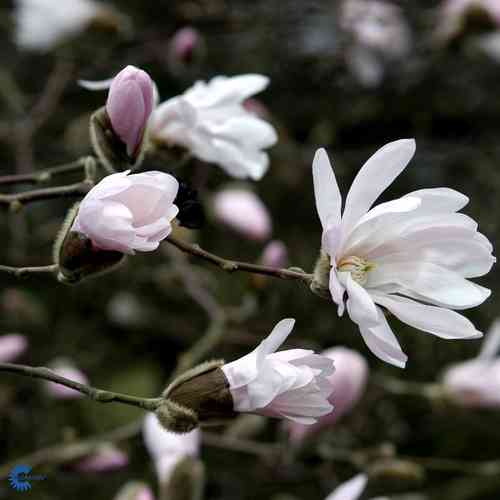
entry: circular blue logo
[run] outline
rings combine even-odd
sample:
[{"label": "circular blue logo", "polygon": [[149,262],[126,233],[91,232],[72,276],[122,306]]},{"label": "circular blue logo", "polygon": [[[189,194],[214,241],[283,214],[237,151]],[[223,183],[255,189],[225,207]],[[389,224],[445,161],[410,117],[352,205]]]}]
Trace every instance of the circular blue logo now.
[{"label": "circular blue logo", "polygon": [[12,488],[18,491],[27,491],[31,489],[31,484],[29,480],[28,476],[32,470],[31,466],[25,465],[17,465],[11,470],[9,474],[8,479]]}]

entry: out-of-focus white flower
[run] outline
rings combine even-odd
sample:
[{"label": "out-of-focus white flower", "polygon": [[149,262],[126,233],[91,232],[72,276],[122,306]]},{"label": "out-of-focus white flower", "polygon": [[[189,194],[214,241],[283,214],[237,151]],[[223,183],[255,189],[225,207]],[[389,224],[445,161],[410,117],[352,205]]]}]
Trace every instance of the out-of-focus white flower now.
[{"label": "out-of-focus white flower", "polygon": [[221,366],[228,383],[235,411],[289,419],[293,421],[309,425],[317,422],[318,418],[331,412],[333,407],[328,400],[333,390],[329,377],[334,372],[334,364],[329,358],[315,354],[311,350],[295,349],[275,352],[293,330],[295,319],[284,319],[277,324],[269,336],[253,351],[242,358]]},{"label": "out-of-focus white flower", "polygon": [[213,212],[216,219],[234,230],[250,239],[261,241],[268,239],[272,231],[272,224],[270,215],[266,207],[258,196],[251,191],[245,189],[235,188],[227,188],[216,193],[213,198]]},{"label": "out-of-focus white flower", "polygon": [[24,335],[16,334],[9,334],[0,336],[0,362],[10,362],[14,360],[18,357],[25,352],[28,346],[28,341]]},{"label": "out-of-focus white flower", "polygon": [[260,261],[263,265],[276,268],[281,268],[286,266],[288,262],[288,251],[286,245],[280,240],[271,240],[266,246],[263,251]]},{"label": "out-of-focus white flower", "polygon": [[347,196],[342,216],[341,211],[342,200],[336,180],[325,150],[318,150],[313,161],[313,176],[317,209],[323,228],[322,255],[316,269],[316,281],[322,290],[328,289],[333,300],[338,306],[339,317],[344,313],[344,296],[347,292],[347,309],[350,317],[359,327],[365,343],[378,358],[399,367],[404,367],[407,359],[387,322],[382,307],[387,309],[402,321],[413,327],[446,339],[478,338],[482,336],[470,321],[451,309],[467,309],[481,304],[490,295],[490,291],[466,279],[485,275],[496,260],[492,255],[492,246],[486,237],[477,231],[477,223],[465,214],[456,213],[469,202],[467,196],[448,188],[439,188],[418,190],[395,200],[370,208],[381,194],[405,168],[415,152],[415,140],[400,140],[385,145],[368,160],[357,175]]},{"label": "out-of-focus white flower", "polygon": [[[50,367],[56,374],[76,382],[83,384],[88,384],[88,379],[84,373],[71,361],[66,359],[61,359],[53,362]],[[46,382],[46,389],[49,395],[58,399],[76,399],[84,397],[84,395],[78,391],[75,390],[57,383],[50,382]]]},{"label": "out-of-focus white flower", "polygon": [[101,10],[101,5],[91,0],[16,0],[16,7],[15,16],[16,24],[15,41],[19,47],[30,50],[46,51],[51,49],[62,40],[73,36],[85,29]]},{"label": "out-of-focus white flower", "polygon": [[365,489],[368,479],[365,474],[360,474],[355,476],[349,480],[343,483],[334,490],[325,500],[357,500],[361,495]]},{"label": "out-of-focus white flower", "polygon": [[128,171],[109,175],[91,189],[82,201],[71,230],[86,235],[97,249],[118,251],[123,253],[132,254],[136,251],[151,251],[156,249],[161,241],[171,233],[171,222],[178,213],[178,207],[173,204],[178,190],[178,181],[172,176],[163,172],[153,171],[129,175]]},{"label": "out-of-focus white flower", "polygon": [[157,417],[152,413],[148,413],[145,418],[143,425],[143,436],[145,445],[154,462],[159,482],[164,483],[168,482],[177,464],[187,457],[197,457],[199,453],[201,438],[201,433],[198,428],[187,433],[181,434],[173,433],[166,430],[159,424]]},{"label": "out-of-focus white flower", "polygon": [[450,366],[444,372],[442,380],[445,388],[455,401],[466,407],[473,407],[500,408],[500,402],[500,320],[496,320],[484,340],[479,354],[476,358]]},{"label": "out-of-focus white flower", "polygon": [[110,444],[104,444],[94,453],[86,457],[74,465],[74,468],[79,471],[88,473],[95,472],[105,472],[122,468],[128,465],[129,461],[128,455],[126,453],[115,446]]},{"label": "out-of-focus white flower", "polygon": [[365,359],[357,352],[344,347],[335,347],[322,352],[322,355],[334,360],[335,369],[334,373],[328,377],[333,387],[333,392],[329,399],[330,403],[335,402],[335,407],[333,411],[327,415],[321,417],[317,423],[311,426],[305,426],[301,424],[293,422],[287,422],[287,429],[289,433],[290,440],[295,443],[302,441],[305,437],[325,427],[333,425],[343,416],[351,411],[363,395],[366,385],[368,374],[368,365]]},{"label": "out-of-focus white flower", "polygon": [[484,21],[488,21],[492,28],[500,29],[500,3],[496,0],[446,0],[442,3],[438,20],[438,25],[436,29],[436,36],[437,40],[446,42],[455,38],[459,35],[466,29],[468,16],[482,17]]},{"label": "out-of-focus white flower", "polygon": [[361,83],[367,86],[377,86],[382,80],[386,65],[402,59],[409,53],[411,45],[411,35],[409,27],[399,7],[388,2],[377,0],[345,0],[340,11],[340,26],[348,34],[350,38],[346,51],[347,62]]},{"label": "out-of-focus white flower", "polygon": [[146,484],[142,482],[136,481],[129,481],[120,489],[114,498],[114,500],[155,500],[155,497],[150,487]]},{"label": "out-of-focus white flower", "polygon": [[221,75],[214,78],[207,83],[199,81],[183,94],[170,99],[163,103],[155,110],[151,119],[151,139],[156,142],[185,147],[195,156],[204,161],[220,165],[232,177],[259,180],[267,170],[270,158],[263,150],[275,144],[277,140],[276,131],[271,125],[246,110],[242,101],[268,87],[269,79],[263,75],[249,74],[230,78]]},{"label": "out-of-focus white flower", "polygon": [[154,84],[147,72],[130,65],[119,72],[111,83],[106,104],[106,111],[114,131],[127,148],[127,153],[131,158],[135,155],[142,142],[149,118],[153,110],[154,102]]}]

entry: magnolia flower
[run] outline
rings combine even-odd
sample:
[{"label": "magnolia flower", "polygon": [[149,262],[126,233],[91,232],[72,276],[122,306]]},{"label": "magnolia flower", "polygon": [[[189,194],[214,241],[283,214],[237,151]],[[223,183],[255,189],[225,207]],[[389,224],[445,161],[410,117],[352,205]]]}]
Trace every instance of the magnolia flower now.
[{"label": "magnolia flower", "polygon": [[199,429],[195,429],[190,432],[183,434],[175,434],[164,429],[159,423],[157,417],[152,413],[148,413],[145,418],[143,425],[143,436],[145,445],[154,462],[159,482],[162,483],[167,483],[176,467],[185,457],[197,457],[199,453],[201,438],[201,433]]},{"label": "magnolia flower", "polygon": [[350,412],[361,398],[365,390],[368,374],[368,365],[365,359],[357,352],[344,347],[335,347],[322,352],[322,355],[334,361],[335,367],[335,372],[328,377],[333,387],[333,392],[329,399],[331,404],[335,399],[335,409],[330,413],[320,418],[317,423],[311,426],[305,426],[301,424],[293,422],[288,423],[287,428],[289,435],[291,441],[295,443],[302,441],[305,437],[327,426],[334,425],[341,417]]},{"label": "magnolia flower", "polygon": [[0,362],[11,362],[13,361],[25,352],[28,346],[28,341],[24,335],[16,334],[8,334],[0,336]]},{"label": "magnolia flower", "polygon": [[105,472],[122,468],[128,465],[129,461],[128,455],[114,445],[106,444],[100,447],[95,453],[86,457],[73,466],[77,470],[81,472]]},{"label": "magnolia flower", "polygon": [[170,99],[160,105],[153,114],[151,121],[151,139],[156,142],[185,147],[195,156],[204,161],[218,164],[232,177],[259,180],[267,170],[269,162],[268,155],[263,150],[275,144],[277,140],[276,131],[271,125],[246,110],[242,104],[245,99],[265,89],[270,81],[267,77],[255,74],[248,74],[229,78],[222,75],[214,78],[207,83],[199,81],[182,95]]},{"label": "magnolia flower", "polygon": [[126,146],[128,155],[132,157],[136,155],[138,149],[142,142],[145,130],[154,105],[154,85],[149,75],[144,71],[130,65],[125,68],[112,80],[106,105],[106,110],[114,132]]},{"label": "magnolia flower", "polygon": [[[88,379],[84,373],[71,361],[66,359],[61,359],[53,362],[50,367],[56,374],[76,382],[83,384],[88,384]],[[46,390],[49,395],[57,399],[75,399],[82,398],[83,394],[66,386],[52,382],[46,382]]]},{"label": "magnolia flower", "polygon": [[129,175],[128,171],[109,175],[90,190],[81,203],[71,230],[86,235],[92,242],[96,249],[109,250],[132,254],[136,251],[151,251],[156,249],[161,241],[171,232],[171,222],[178,213],[178,207],[173,204],[178,188],[178,181],[172,176],[163,172],[153,171]]},{"label": "magnolia flower", "polygon": [[442,381],[446,390],[456,402],[466,407],[479,407],[500,408],[500,357],[499,353],[500,343],[500,320],[496,320],[483,342],[479,355],[473,359],[450,366],[444,372]]},{"label": "magnolia flower", "polygon": [[30,50],[48,51],[60,42],[65,39],[73,36],[84,30],[101,11],[102,7],[97,3],[91,0],[16,0],[16,7],[15,16],[16,24],[15,41],[19,47]]},{"label": "magnolia flower", "polygon": [[251,191],[245,189],[230,188],[217,192],[213,199],[213,210],[215,218],[228,226],[237,232],[253,240],[266,240],[270,235],[272,231],[272,224],[270,215],[266,207],[258,196]]},{"label": "magnolia flower", "polygon": [[477,224],[470,217],[456,212],[468,203],[468,197],[449,188],[438,188],[418,190],[395,200],[370,208],[380,195],[404,169],[414,154],[416,143],[412,140],[401,140],[385,145],[366,162],[356,177],[347,196],[343,212],[341,217],[341,195],[325,149],[318,150],[313,161],[313,175],[317,210],[323,227],[322,254],[316,270],[316,284],[320,290],[328,289],[332,299],[338,306],[339,317],[344,313],[344,297],[347,293],[347,309],[350,317],[359,327],[362,336],[369,349],[379,358],[398,367],[404,367],[407,360],[385,317],[382,307],[387,309],[402,321],[416,328],[446,339],[477,338],[483,336],[467,318],[453,311],[478,306],[491,294],[489,290],[466,279],[485,275],[496,260],[491,254],[492,246],[486,237],[477,231]]},{"label": "magnolia flower", "polygon": [[222,370],[229,384],[229,388],[233,401],[233,407],[236,412],[254,413],[266,416],[283,418],[309,425],[317,422],[318,418],[331,412],[333,407],[328,400],[332,392],[332,385],[328,378],[334,371],[333,362],[329,358],[315,354],[311,350],[296,349],[274,352],[283,343],[291,332],[295,323],[295,319],[284,319],[277,324],[269,336],[253,351],[242,358],[222,366]]}]

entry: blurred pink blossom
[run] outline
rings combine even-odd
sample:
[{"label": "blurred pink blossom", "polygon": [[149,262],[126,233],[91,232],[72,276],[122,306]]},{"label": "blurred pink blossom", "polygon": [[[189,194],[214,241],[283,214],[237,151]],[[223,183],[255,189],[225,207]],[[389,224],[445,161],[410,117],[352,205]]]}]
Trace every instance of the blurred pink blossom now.
[{"label": "blurred pink blossom", "polygon": [[288,260],[288,253],[286,245],[282,241],[278,240],[272,240],[265,247],[260,260],[261,263],[266,266],[278,268],[286,267]]},{"label": "blurred pink blossom", "polygon": [[334,360],[335,372],[329,376],[329,380],[333,386],[333,392],[328,400],[335,406],[332,412],[320,418],[317,423],[311,426],[306,426],[293,422],[288,423],[287,427],[289,434],[290,440],[295,443],[302,441],[305,437],[325,427],[336,424],[341,417],[349,413],[362,397],[366,386],[369,371],[367,362],[358,352],[344,347],[335,347],[322,352],[322,355]]},{"label": "blurred pink blossom", "polygon": [[154,105],[154,83],[146,72],[130,65],[122,70],[112,81],[109,91],[106,106],[107,113],[114,131],[127,147],[127,152],[130,157],[135,156],[142,141],[145,130]]},{"label": "blurred pink blossom", "polygon": [[260,241],[268,239],[272,231],[272,226],[271,217],[266,207],[259,197],[251,191],[239,188],[228,188],[216,193],[213,198],[213,212],[216,219],[247,238]]},{"label": "blurred pink blossom", "polygon": [[[49,367],[54,371],[54,372],[63,377],[82,384],[88,384],[89,381],[84,373],[74,365],[72,361],[64,359],[54,361]],[[83,394],[75,390],[57,383],[50,382],[46,382],[46,389],[49,395],[58,399],[75,399],[84,397]]]},{"label": "blurred pink blossom", "polygon": [[169,48],[169,56],[174,60],[186,64],[190,63],[192,60],[194,55],[194,51],[201,42],[200,34],[199,34],[198,30],[188,26],[180,29],[175,32],[170,41]]},{"label": "blurred pink blossom", "polygon": [[13,361],[25,352],[28,346],[28,341],[24,335],[16,334],[8,334],[0,336],[0,362],[8,363]]},{"label": "blurred pink blossom", "polygon": [[150,487],[146,484],[142,482],[136,481],[129,481],[119,490],[117,494],[114,498],[114,500],[155,500],[155,497]]},{"label": "blurred pink blossom", "polygon": [[485,337],[479,355],[475,358],[449,366],[443,373],[442,381],[445,388],[455,401],[466,407],[500,408],[500,356],[499,352],[500,344],[500,320],[496,320]]},{"label": "blurred pink blossom", "polygon": [[81,472],[105,472],[122,468],[127,466],[129,462],[128,455],[114,445],[106,444],[93,454],[86,457],[73,466],[75,469]]}]

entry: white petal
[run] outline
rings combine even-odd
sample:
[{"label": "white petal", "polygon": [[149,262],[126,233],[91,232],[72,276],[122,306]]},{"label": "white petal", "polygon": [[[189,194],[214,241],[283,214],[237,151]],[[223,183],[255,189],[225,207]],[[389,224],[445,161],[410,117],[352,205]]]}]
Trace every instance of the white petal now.
[{"label": "white petal", "polygon": [[376,325],[378,322],[378,315],[376,307],[368,292],[352,278],[351,273],[338,273],[339,280],[346,288],[348,296],[347,305],[347,309],[350,317],[354,322],[360,326],[367,327]]},{"label": "white petal", "polygon": [[96,81],[88,80],[81,79],[77,81],[78,85],[85,89],[93,91],[97,91],[109,89],[114,79],[113,77],[108,79]]},{"label": "white petal", "polygon": [[365,489],[367,484],[368,478],[365,474],[359,474],[348,481],[342,484],[333,491],[325,500],[357,500],[361,495]]},{"label": "white petal", "polygon": [[313,174],[314,190],[318,214],[323,228],[326,230],[332,225],[339,226],[341,218],[341,209],[342,199],[333,169],[332,169],[326,150],[322,148],[317,150],[312,164]]},{"label": "white petal", "polygon": [[346,203],[342,219],[343,236],[345,239],[359,219],[365,214],[381,194],[405,168],[415,153],[415,141],[411,139],[404,139],[387,144],[377,151],[363,166],[354,180],[347,196]]},{"label": "white petal", "polygon": [[283,343],[287,338],[293,329],[295,323],[295,319],[291,318],[287,318],[282,320],[277,324],[275,326],[272,331],[269,335],[260,345],[263,354],[270,354],[275,352]]},{"label": "white petal", "polygon": [[500,348],[500,319],[497,319],[493,324],[486,336],[482,344],[480,352],[478,357],[485,360],[488,359],[492,359],[497,355]]},{"label": "white petal", "polygon": [[490,294],[489,290],[470,282],[458,274],[445,268],[429,262],[413,261],[377,263],[374,269],[368,273],[367,288],[375,288],[388,284],[393,284],[401,286],[401,294],[408,295],[408,290],[412,295],[416,294],[429,302],[455,309],[462,309],[477,306],[486,300]]},{"label": "white petal", "polygon": [[368,348],[379,358],[384,361],[400,368],[404,368],[408,359],[402,350],[387,321],[382,311],[377,307],[379,318],[379,325],[367,328],[360,327],[361,334]]},{"label": "white petal", "polygon": [[465,317],[451,310],[434,306],[422,304],[400,296],[375,294],[372,296],[375,302],[380,305],[385,307],[401,321],[413,327],[445,339],[476,338],[482,337],[482,333],[476,330],[473,324]]},{"label": "white petal", "polygon": [[329,288],[333,301],[337,304],[338,308],[338,316],[341,317],[344,312],[344,298],[345,288],[340,282],[338,278],[336,269],[332,267],[330,271],[329,282]]},{"label": "white petal", "polygon": [[421,199],[422,203],[421,207],[419,211],[422,215],[426,214],[449,213],[458,211],[468,204],[469,200],[467,196],[453,189],[442,187],[444,188],[434,188],[417,190],[407,194],[405,197],[417,197]]}]

